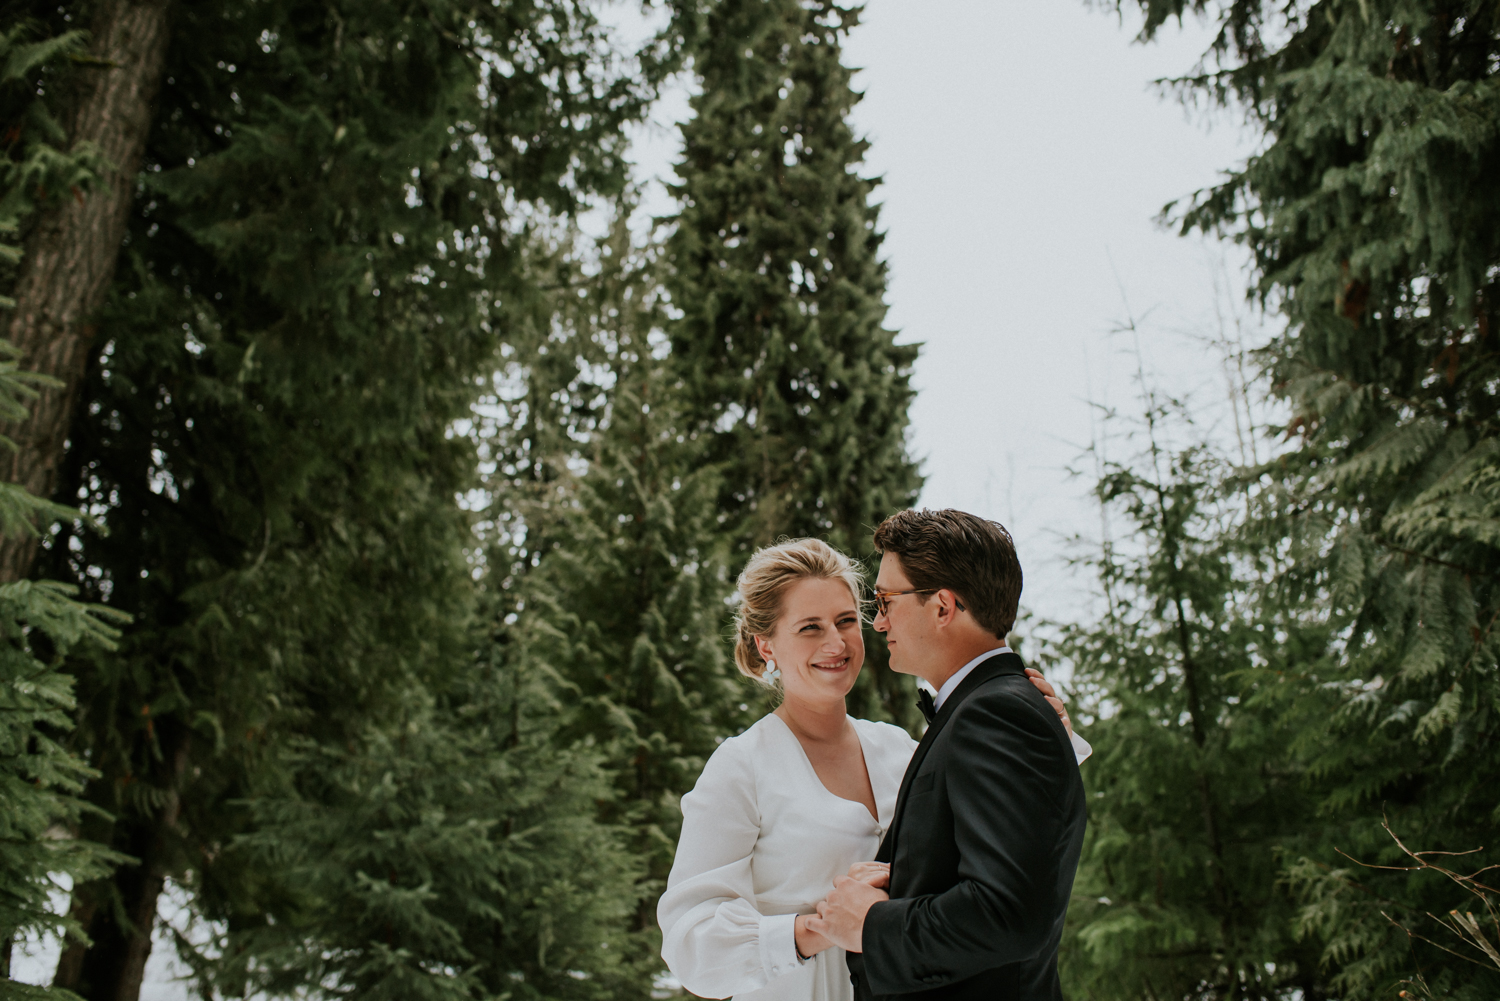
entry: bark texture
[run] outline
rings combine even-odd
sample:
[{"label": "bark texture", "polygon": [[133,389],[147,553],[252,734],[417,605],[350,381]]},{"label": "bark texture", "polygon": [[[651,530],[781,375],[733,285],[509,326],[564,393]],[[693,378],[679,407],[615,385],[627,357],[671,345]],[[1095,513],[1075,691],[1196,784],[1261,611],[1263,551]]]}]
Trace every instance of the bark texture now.
[{"label": "bark texture", "polygon": [[[26,421],[1,428],[19,447],[13,455],[0,456],[0,475],[42,498],[53,496],[78,386],[87,361],[94,330],[89,320],[104,302],[116,266],[164,66],[168,37],[168,0],[102,0],[91,25],[93,66],[79,68],[70,132],[72,144],[92,143],[111,164],[101,184],[84,196],[68,198],[45,212],[28,238],[14,296],[17,305],[5,336],[21,351],[22,368],[55,377],[62,386],[43,390]],[[0,537],[0,583],[23,579],[29,572],[37,551],[37,538],[28,534]]]},{"label": "bark texture", "polygon": [[[115,825],[114,847],[140,860],[138,864],[124,866],[107,879],[83,885],[74,894],[72,913],[92,940],[90,945],[71,940],[60,957],[53,983],[92,1001],[138,1001],[150,952],[159,898],[176,857],[175,840],[181,808],[181,786],[190,748],[190,736],[174,727],[163,735],[165,756],[152,783],[160,792],[161,806],[147,814],[122,817]],[[122,913],[129,925],[119,922]]]}]

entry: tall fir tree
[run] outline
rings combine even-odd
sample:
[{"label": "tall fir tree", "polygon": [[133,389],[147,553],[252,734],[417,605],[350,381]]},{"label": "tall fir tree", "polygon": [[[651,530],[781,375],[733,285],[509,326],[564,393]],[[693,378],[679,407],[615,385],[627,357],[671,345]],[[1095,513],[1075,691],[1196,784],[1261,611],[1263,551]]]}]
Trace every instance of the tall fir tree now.
[{"label": "tall fir tree", "polygon": [[[123,618],[104,607],[76,602],[77,587],[53,581],[10,581],[0,586],[0,991],[19,996],[56,997],[60,992],[29,988],[11,980],[14,947],[19,939],[82,931],[67,916],[55,912],[52,898],[73,883],[103,876],[124,859],[98,844],[66,835],[90,808],[79,793],[97,773],[65,745],[74,724],[74,679],[60,668],[73,648],[110,649]],[[0,279],[9,289],[24,258],[23,234],[41,209],[94,185],[99,164],[97,150],[66,147],[66,133],[43,98],[47,83],[64,74],[69,60],[81,56],[85,41],[78,31],[47,37],[37,24],[24,22],[8,24],[0,35],[0,124],[5,144],[0,169]],[[34,543],[40,520],[78,517],[78,512],[33,495],[20,483],[0,483],[0,533]],[[13,345],[0,340],[0,420],[12,427],[24,423],[42,388],[55,387],[49,376],[22,369]],[[0,309],[15,309],[15,299],[0,295]],[[0,448],[14,452],[17,444],[0,435]]]},{"label": "tall fir tree", "polygon": [[[65,894],[70,884],[104,876],[126,859],[96,843],[67,835],[91,809],[81,795],[86,783],[99,774],[65,745],[74,724],[74,679],[62,670],[62,660],[77,647],[108,653],[125,618],[107,608],[75,601],[76,587],[54,581],[23,581],[0,584],[0,990],[21,997],[49,997],[61,992],[32,991],[11,982],[13,951],[18,939],[81,932],[76,922],[54,910],[53,894]],[[0,490],[0,524],[24,534],[38,517],[77,516],[27,494],[20,486]],[[14,421],[36,397],[33,374],[20,372],[13,357],[0,361],[0,412]],[[12,442],[0,437],[0,448]]]},{"label": "tall fir tree", "polygon": [[[1468,859],[1474,869],[1494,860],[1493,833],[1500,818],[1491,789],[1500,781],[1500,497],[1498,490],[1500,257],[1500,9],[1479,0],[1327,0],[1272,4],[1251,0],[1139,0],[1148,39],[1172,18],[1194,11],[1216,19],[1221,30],[1198,72],[1173,83],[1190,99],[1207,98],[1240,113],[1261,136],[1261,151],[1175,213],[1184,227],[1228,234],[1250,248],[1263,297],[1290,321],[1263,353],[1272,384],[1293,413],[1286,430],[1299,446],[1262,471],[1259,538],[1292,554],[1287,572],[1271,584],[1282,600],[1320,611],[1342,641],[1334,658],[1301,666],[1304,691],[1314,704],[1336,691],[1339,705],[1304,736],[1308,768],[1317,776],[1332,841],[1355,860],[1401,866],[1411,864],[1383,828],[1384,819],[1413,849],[1490,852]],[[1309,902],[1302,920],[1326,938],[1342,997],[1382,997],[1401,977],[1419,976],[1419,989],[1456,997],[1491,997],[1500,986],[1476,945],[1458,946],[1426,918],[1472,901],[1436,873],[1365,869],[1326,853],[1294,864],[1290,872]],[[1454,945],[1462,959],[1427,942]]]},{"label": "tall fir tree", "polygon": [[[818,536],[861,559],[870,553],[870,532],[885,516],[914,504],[921,480],[906,441],[915,345],[899,345],[885,323],[887,268],[879,256],[878,208],[869,201],[877,182],[859,173],[867,143],[855,135],[848,118],[858,99],[842,57],[841,41],[856,24],[859,10],[827,0],[727,0],[711,9],[693,60],[701,91],[693,100],[694,117],[683,127],[684,150],[674,191],[681,205],[667,247],[671,269],[667,284],[679,316],[670,326],[673,362],[680,373],[693,426],[706,438],[707,458],[724,470],[719,500],[735,531],[734,566],[754,548],[784,536]],[[916,725],[909,687],[885,668],[882,644],[871,635],[868,670],[851,701],[853,711]]]},{"label": "tall fir tree", "polygon": [[661,965],[654,907],[671,866],[680,824],[679,797],[689,790],[718,741],[742,729],[762,706],[752,683],[738,675],[729,662],[722,620],[731,589],[725,561],[731,541],[718,506],[719,469],[704,459],[704,440],[683,415],[679,372],[669,359],[659,246],[632,239],[626,202],[607,238],[585,249],[565,282],[546,356],[524,374],[534,381],[517,400],[510,437],[532,442],[550,426],[552,469],[540,490],[525,464],[506,463],[522,486],[524,535],[508,556],[519,624],[547,630],[558,639],[552,666],[569,682],[577,712],[565,732],[574,740],[597,740],[613,777],[614,796],[603,802],[602,819],[627,831],[631,850],[642,865],[635,909],[627,921],[629,961],[635,971],[634,996],[645,998]]},{"label": "tall fir tree", "polygon": [[[621,55],[587,3],[494,4],[462,1],[414,6],[390,3],[180,5],[175,8],[141,173],[128,188],[127,240],[89,351],[57,495],[108,528],[107,536],[70,520],[48,535],[37,573],[79,583],[86,597],[134,616],[115,653],[69,658],[81,709],[73,743],[96,770],[81,833],[137,860],[109,877],[75,887],[72,916],[91,938],[70,941],[55,979],[88,998],[130,999],[138,994],[163,881],[180,878],[202,914],[242,930],[269,917],[254,901],[263,875],[222,849],[257,823],[244,799],[286,785],[285,747],[308,739],[325,748],[366,739],[372,725],[422,686],[443,692],[469,644],[468,518],[453,498],[475,484],[473,447],[449,429],[465,416],[513,314],[528,298],[520,262],[529,219],[573,210],[591,193],[623,183],[621,124],[640,114],[672,57],[677,21],[632,60]],[[6,7],[57,37],[84,13],[78,5],[14,4]]]},{"label": "tall fir tree", "polygon": [[1257,585],[1276,572],[1277,555],[1244,538],[1246,489],[1237,468],[1201,439],[1183,404],[1147,393],[1141,424],[1123,437],[1140,451],[1123,462],[1105,462],[1093,490],[1117,538],[1081,561],[1094,572],[1104,613],[1098,620],[1063,626],[1046,653],[1069,669],[1079,702],[1073,712],[1098,752],[1082,771],[1089,794],[1089,830],[1075,886],[1060,965],[1071,996],[1088,999],[1271,999],[1328,997],[1318,937],[1298,935],[1295,899],[1279,876],[1283,852],[1322,849],[1316,799],[1294,749],[1301,727],[1316,723],[1288,710],[1288,701],[1307,711],[1293,677],[1330,646],[1326,623],[1265,600]]}]

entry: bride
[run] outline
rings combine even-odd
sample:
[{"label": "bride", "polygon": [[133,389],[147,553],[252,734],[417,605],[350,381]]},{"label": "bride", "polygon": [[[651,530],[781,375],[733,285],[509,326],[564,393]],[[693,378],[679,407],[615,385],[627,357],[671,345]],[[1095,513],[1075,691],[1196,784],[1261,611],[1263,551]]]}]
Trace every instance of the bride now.
[{"label": "bride", "polygon": [[[708,761],[693,791],[682,798],[683,825],[675,861],[658,908],[666,964],[687,990],[702,997],[762,1001],[851,1001],[853,994],[843,951],[806,927],[805,921],[838,878],[859,862],[868,879],[885,869],[871,860],[892,817],[900,784],[916,742],[899,726],[850,718],[844,704],[864,661],[859,573],[848,558],[817,539],[798,539],[758,550],[740,576],[735,659],[741,673],[782,690],[782,704],[738,736],[725,740]],[[1061,703],[1038,673],[1027,673],[1067,724]],[[1091,752],[1086,742],[1072,734],[1079,762]]]}]

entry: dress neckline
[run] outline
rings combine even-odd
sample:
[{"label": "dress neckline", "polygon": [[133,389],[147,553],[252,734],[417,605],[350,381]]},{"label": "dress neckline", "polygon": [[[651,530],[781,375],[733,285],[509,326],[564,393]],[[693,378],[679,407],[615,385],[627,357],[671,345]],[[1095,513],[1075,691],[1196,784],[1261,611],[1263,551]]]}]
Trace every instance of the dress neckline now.
[{"label": "dress neckline", "polygon": [[814,784],[832,799],[858,807],[863,814],[870,817],[878,826],[882,826],[878,815],[879,811],[880,798],[875,786],[875,780],[870,768],[870,755],[859,720],[846,714],[846,718],[853,727],[860,745],[862,761],[876,806],[876,813],[872,815],[867,807],[861,802],[840,796],[829,789],[817,773],[797,735],[781,717],[772,712],[767,714],[765,718],[774,719],[795,746],[798,754]]}]

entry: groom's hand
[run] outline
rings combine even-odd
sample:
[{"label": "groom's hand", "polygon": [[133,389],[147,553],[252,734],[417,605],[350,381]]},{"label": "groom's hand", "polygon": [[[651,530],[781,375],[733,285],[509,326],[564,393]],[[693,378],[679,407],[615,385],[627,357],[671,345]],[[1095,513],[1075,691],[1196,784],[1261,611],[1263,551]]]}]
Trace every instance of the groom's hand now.
[{"label": "groom's hand", "polygon": [[809,929],[825,937],[848,952],[857,953],[862,951],[862,929],[866,914],[874,903],[890,899],[888,894],[863,881],[846,876],[836,879],[834,891],[817,905],[818,917],[809,917],[806,923]]},{"label": "groom's hand", "polygon": [[856,863],[850,869],[848,873],[849,878],[861,881],[875,887],[888,887],[890,874],[890,864],[872,861]]}]

